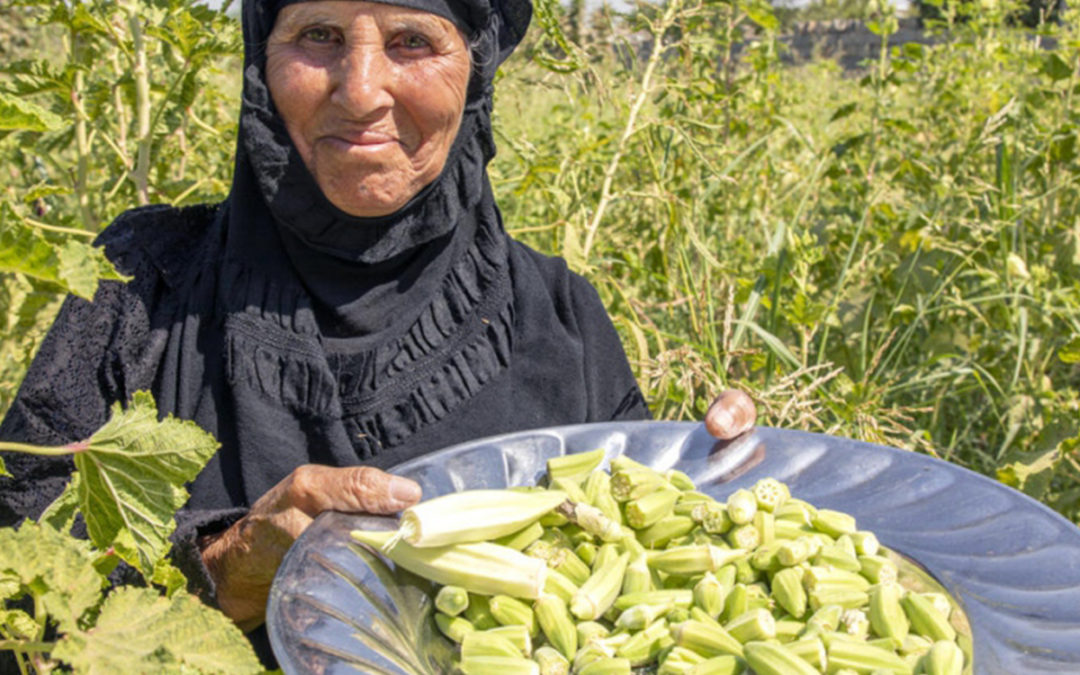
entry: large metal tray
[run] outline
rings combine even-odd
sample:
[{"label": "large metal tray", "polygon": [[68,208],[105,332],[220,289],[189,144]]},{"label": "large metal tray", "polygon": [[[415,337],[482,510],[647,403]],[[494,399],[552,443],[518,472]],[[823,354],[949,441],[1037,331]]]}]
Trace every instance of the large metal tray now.
[{"label": "large metal tray", "polygon": [[[794,494],[819,506],[851,512],[887,546],[919,564],[950,592],[966,613],[972,631],[976,674],[1080,673],[1080,529],[1027,496],[965,469],[922,455],[831,436],[763,428],[731,444],[716,443],[697,423],[642,422],[581,425],[528,431],[475,441],[440,451],[396,467],[392,472],[418,480],[427,498],[462,489],[532,484],[543,474],[548,457],[604,447],[609,457],[624,454],[659,469],[678,468],[691,476],[704,492],[719,498],[764,476],[773,476],[788,483]],[[354,528],[393,528],[394,519],[334,513],[320,515],[289,551],[273,584],[267,614],[271,644],[285,673],[362,673],[391,674],[448,672],[453,652],[435,628],[425,582],[351,543],[347,533]]]}]

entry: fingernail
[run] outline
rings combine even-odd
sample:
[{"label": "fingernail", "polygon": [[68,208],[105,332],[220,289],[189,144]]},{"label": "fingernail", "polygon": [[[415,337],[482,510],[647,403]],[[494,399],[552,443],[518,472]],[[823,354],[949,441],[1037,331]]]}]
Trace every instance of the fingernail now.
[{"label": "fingernail", "polygon": [[399,477],[395,477],[391,479],[389,492],[392,499],[400,504],[407,505],[411,505],[419,501],[421,494],[421,489],[418,484],[411,480]]}]

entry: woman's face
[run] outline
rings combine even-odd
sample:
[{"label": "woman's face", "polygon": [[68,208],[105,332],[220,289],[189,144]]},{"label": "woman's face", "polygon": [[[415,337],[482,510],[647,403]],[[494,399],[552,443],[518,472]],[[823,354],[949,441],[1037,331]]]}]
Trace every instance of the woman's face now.
[{"label": "woman's face", "polygon": [[430,13],[376,2],[327,0],[292,4],[281,9],[267,43],[266,79],[274,102],[301,157],[328,199],[339,209],[354,216],[373,217],[394,213],[440,174],[461,122],[471,65],[464,36],[450,21]]}]

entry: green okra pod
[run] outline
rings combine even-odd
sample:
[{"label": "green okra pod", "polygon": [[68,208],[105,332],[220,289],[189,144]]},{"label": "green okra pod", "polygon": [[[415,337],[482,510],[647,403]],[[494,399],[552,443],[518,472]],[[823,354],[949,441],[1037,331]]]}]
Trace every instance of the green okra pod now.
[{"label": "green okra pod", "polygon": [[573,658],[578,648],[577,629],[563,600],[555,596],[545,595],[534,602],[533,610],[540,627],[548,642],[552,646],[568,659]]},{"label": "green okra pod", "polygon": [[746,661],[757,675],[817,675],[819,671],[811,667],[809,663],[780,645],[761,641],[748,642],[744,647]]},{"label": "green okra pod", "polygon": [[460,644],[466,635],[476,630],[475,626],[466,618],[458,616],[452,617],[448,615],[437,612],[435,615],[435,619],[438,629],[448,638],[454,642]]},{"label": "green okra pod", "polygon": [[711,620],[704,621],[692,619],[672,626],[671,632],[676,645],[689,649],[706,657],[725,655],[743,656],[743,644],[717,623]]},{"label": "green okra pod", "polygon": [[492,615],[502,626],[519,625],[524,626],[528,631],[531,637],[537,636],[539,628],[533,611],[527,604],[509,595],[497,595],[490,598],[489,603],[489,608]]},{"label": "green okra pod", "polygon": [[638,531],[637,539],[644,547],[653,549],[665,547],[669,542],[694,530],[695,524],[691,517],[674,515],[666,517],[646,528]]},{"label": "green okra pod", "polygon": [[945,616],[936,608],[931,600],[919,594],[908,592],[899,600],[910,623],[911,630],[918,634],[936,641],[945,640],[954,641],[956,637],[956,632]]},{"label": "green okra pod", "polygon": [[543,645],[535,650],[532,655],[532,659],[539,665],[539,675],[569,675],[570,671],[570,661],[557,650],[551,646]]},{"label": "green okra pod", "polygon": [[808,607],[808,599],[803,584],[803,570],[796,568],[784,568],[774,574],[772,580],[771,594],[778,604],[793,617],[797,619],[804,617]]},{"label": "green okra pod", "polygon": [[629,553],[623,553],[612,563],[598,568],[579,589],[571,600],[570,607],[571,611],[578,619],[587,620],[594,620],[603,615],[614,602],[621,590],[624,574],[629,561]]},{"label": "green okra pod", "polygon": [[[714,573],[709,571],[695,585],[693,590],[694,604],[715,620],[722,613],[728,590],[720,581]],[[733,572],[733,568],[727,567]]]},{"label": "green okra pod", "polygon": [[845,668],[849,668],[860,673],[869,673],[877,671],[883,671],[899,675],[910,675],[912,670],[905,660],[893,652],[870,645],[858,640],[833,640],[827,649],[828,661],[830,670]]},{"label": "green okra pod", "polygon": [[570,454],[549,458],[547,462],[547,471],[549,479],[568,478],[579,482],[594,472],[605,459],[605,451],[602,447],[590,451]]},{"label": "green okra pod", "polygon": [[757,510],[757,501],[752,492],[745,489],[739,489],[730,495],[726,502],[726,509],[729,517],[735,525],[743,525],[751,523]]},{"label": "green okra pod", "polygon": [[869,618],[872,629],[877,636],[896,638],[902,642],[908,635],[910,627],[909,622],[899,600],[903,592],[900,586],[894,582],[886,582],[871,587],[869,594]]},{"label": "green okra pod", "polygon": [[448,585],[442,587],[436,595],[434,603],[437,610],[449,616],[453,617],[458,615],[465,611],[469,604],[469,594],[465,589],[458,586]]},{"label": "green okra pod", "polygon": [[624,507],[624,514],[627,525],[635,529],[643,529],[657,522],[663,518],[673,514],[674,505],[680,495],[679,491],[661,489],[627,502]]},{"label": "green okra pod", "polygon": [[520,657],[478,656],[479,657],[463,658],[459,666],[464,675],[539,675],[539,665],[532,660]]},{"label": "green okra pod", "polygon": [[773,513],[781,506],[785,503],[790,496],[789,488],[783,483],[770,477],[758,480],[751,489],[756,500],[758,509],[769,513]]},{"label": "green okra pod", "polygon": [[519,648],[507,638],[497,634],[489,633],[485,631],[473,631],[465,634],[461,642],[461,658],[497,656],[517,658],[521,658],[522,654]]},{"label": "green okra pod", "polygon": [[963,671],[965,660],[963,652],[956,643],[948,640],[935,641],[922,661],[923,672],[927,675],[961,675]]},{"label": "green okra pod", "polygon": [[687,671],[687,675],[738,675],[744,672],[744,665],[741,659],[731,655],[724,655],[711,658],[694,665]]},{"label": "green okra pod", "polygon": [[767,610],[759,608],[750,610],[725,623],[724,627],[732,637],[744,644],[754,641],[772,640],[776,635],[776,626],[775,619]]}]

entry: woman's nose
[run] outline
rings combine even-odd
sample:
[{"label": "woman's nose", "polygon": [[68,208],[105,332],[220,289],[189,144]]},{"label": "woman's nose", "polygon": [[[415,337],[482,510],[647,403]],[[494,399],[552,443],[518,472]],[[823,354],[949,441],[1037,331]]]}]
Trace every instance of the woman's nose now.
[{"label": "woman's nose", "polygon": [[337,69],[331,99],[346,110],[351,117],[361,118],[379,110],[392,107],[394,102],[391,85],[394,75],[393,64],[380,45],[363,44],[349,48]]}]

